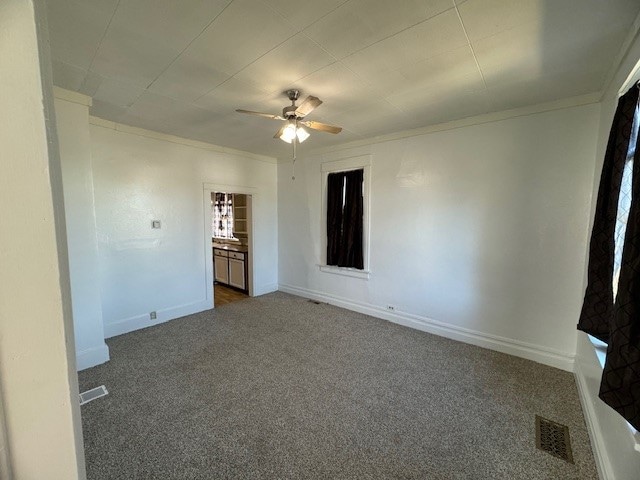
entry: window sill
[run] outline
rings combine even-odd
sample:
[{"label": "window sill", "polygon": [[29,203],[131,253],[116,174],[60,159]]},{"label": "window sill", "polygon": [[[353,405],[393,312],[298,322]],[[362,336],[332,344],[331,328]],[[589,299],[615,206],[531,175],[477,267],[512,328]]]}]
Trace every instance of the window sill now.
[{"label": "window sill", "polygon": [[[587,334],[589,340],[592,344],[600,365],[603,370],[605,362],[607,349],[607,344],[590,335]],[[640,432],[636,431],[634,427],[627,422],[628,427],[632,436],[634,443],[634,449],[638,452],[640,452]]]},{"label": "window sill", "polygon": [[216,242],[217,243],[228,243],[235,244],[240,243],[240,240],[236,238],[220,237],[212,237],[212,241]]},{"label": "window sill", "polygon": [[340,267],[325,265],[318,265],[320,271],[322,272],[334,274],[367,280],[370,278],[370,272],[368,271],[345,267]]}]

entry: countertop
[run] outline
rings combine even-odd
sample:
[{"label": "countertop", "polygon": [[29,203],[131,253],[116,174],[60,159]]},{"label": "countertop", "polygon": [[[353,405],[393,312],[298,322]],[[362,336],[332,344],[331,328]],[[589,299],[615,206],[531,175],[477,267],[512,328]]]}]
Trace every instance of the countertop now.
[{"label": "countertop", "polygon": [[247,253],[248,251],[248,246],[227,244],[218,243],[216,242],[212,242],[212,247],[218,249],[227,251],[240,252]]}]

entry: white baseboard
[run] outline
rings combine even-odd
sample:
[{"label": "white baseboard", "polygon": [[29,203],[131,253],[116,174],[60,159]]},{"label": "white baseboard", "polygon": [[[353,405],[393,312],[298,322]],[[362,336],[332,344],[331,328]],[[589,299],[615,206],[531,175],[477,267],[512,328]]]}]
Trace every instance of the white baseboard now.
[{"label": "white baseboard", "polygon": [[101,345],[83,350],[76,353],[76,367],[78,371],[80,371],[106,362],[110,360],[108,346],[104,343]]},{"label": "white baseboard", "polygon": [[274,292],[278,290],[280,286],[276,283],[272,284],[261,285],[259,286],[254,288],[253,296],[259,296]]},{"label": "white baseboard", "polygon": [[105,338],[108,338],[127,333],[144,328],[160,324],[177,318],[207,310],[212,309],[211,300],[204,299],[197,302],[156,311],[157,318],[152,320],[147,313],[108,323],[105,324]]},{"label": "white baseboard", "polygon": [[280,283],[279,290],[291,294],[324,302],[354,311],[390,321],[394,323],[437,335],[530,360],[567,371],[573,372],[574,356],[566,353],[537,345],[497,336],[443,323],[426,317],[398,311],[390,312],[382,307],[355,302],[342,297]]},{"label": "white baseboard", "polygon": [[610,458],[609,458],[604,440],[601,434],[601,428],[599,420],[590,397],[585,376],[581,369],[580,362],[575,362],[574,372],[580,400],[584,414],[589,435],[599,476],[601,480],[615,480]]}]

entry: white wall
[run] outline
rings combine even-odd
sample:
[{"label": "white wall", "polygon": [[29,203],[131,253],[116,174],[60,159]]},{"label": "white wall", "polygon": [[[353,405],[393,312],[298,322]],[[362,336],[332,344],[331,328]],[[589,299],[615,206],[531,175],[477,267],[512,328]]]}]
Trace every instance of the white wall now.
[{"label": "white wall", "polygon": [[[598,394],[603,369],[592,344],[585,333],[578,332],[575,373],[598,467],[603,479],[630,480],[637,480],[640,470],[640,451],[633,448],[640,448],[640,439],[634,439],[628,424],[620,415],[599,399]],[[640,37],[636,36],[635,41],[632,42],[626,55],[613,73],[608,89],[604,92],[600,116],[594,182],[592,188],[592,197],[590,222],[593,221],[601,171],[611,125],[616,108],[619,90],[640,59]],[[582,292],[586,289],[587,278],[585,261]],[[585,259],[589,251],[584,251]]]},{"label": "white wall", "polygon": [[[571,370],[576,340],[575,326],[582,298],[582,284],[599,110],[595,104],[523,116],[326,153],[304,156],[296,164],[296,180],[292,183],[290,163],[279,164],[279,281],[283,290],[324,300],[429,331]],[[369,281],[322,272],[315,266],[323,261],[324,253],[320,251],[321,222],[320,163],[361,154],[372,154],[371,215],[371,277]],[[386,304],[395,305],[395,315],[386,312]]]},{"label": "white wall", "polygon": [[[240,191],[239,187],[251,188],[253,193],[254,241],[254,295],[260,295],[277,289],[277,177],[275,160],[261,161],[244,154],[195,146],[198,142],[183,142],[175,138],[95,120],[90,129],[97,227],[102,307],[106,336],[112,336],[213,307],[209,294],[213,288],[207,281],[206,249],[211,249],[210,242],[205,242],[205,235],[210,235],[210,220],[204,221],[204,184],[229,186],[230,191]],[[152,220],[161,220],[161,229],[151,229]],[[150,311],[157,311],[157,320],[149,320]]]},{"label": "white wall", "polygon": [[61,176],[52,106],[50,61],[48,53],[46,25],[41,6],[35,15],[33,2],[24,0],[3,0],[0,4],[0,156],[0,264],[0,384],[8,450],[13,478],[69,480],[85,478],[77,383],[73,347],[73,333]]},{"label": "white wall", "polygon": [[10,459],[10,455],[7,438],[6,423],[4,416],[4,408],[2,404],[2,393],[0,390],[0,478],[7,480],[11,480],[13,477]]},{"label": "white wall", "polygon": [[109,361],[109,352],[104,340],[104,330],[101,303],[95,216],[91,152],[89,132],[89,98],[56,89],[55,105],[63,180],[72,300],[77,366],[80,370]]}]

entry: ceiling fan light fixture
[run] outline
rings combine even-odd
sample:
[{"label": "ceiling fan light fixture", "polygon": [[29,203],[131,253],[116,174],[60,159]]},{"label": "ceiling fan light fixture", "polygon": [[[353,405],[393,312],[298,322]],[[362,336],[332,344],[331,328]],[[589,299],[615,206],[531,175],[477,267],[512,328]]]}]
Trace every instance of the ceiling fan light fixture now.
[{"label": "ceiling fan light fixture", "polygon": [[300,127],[298,127],[296,133],[298,140],[299,144],[305,141],[310,135],[304,128]]},{"label": "ceiling fan light fixture", "polygon": [[286,142],[287,143],[291,143],[294,139],[296,136],[296,127],[294,123],[289,123],[283,130],[281,136],[280,134],[280,139]]}]

